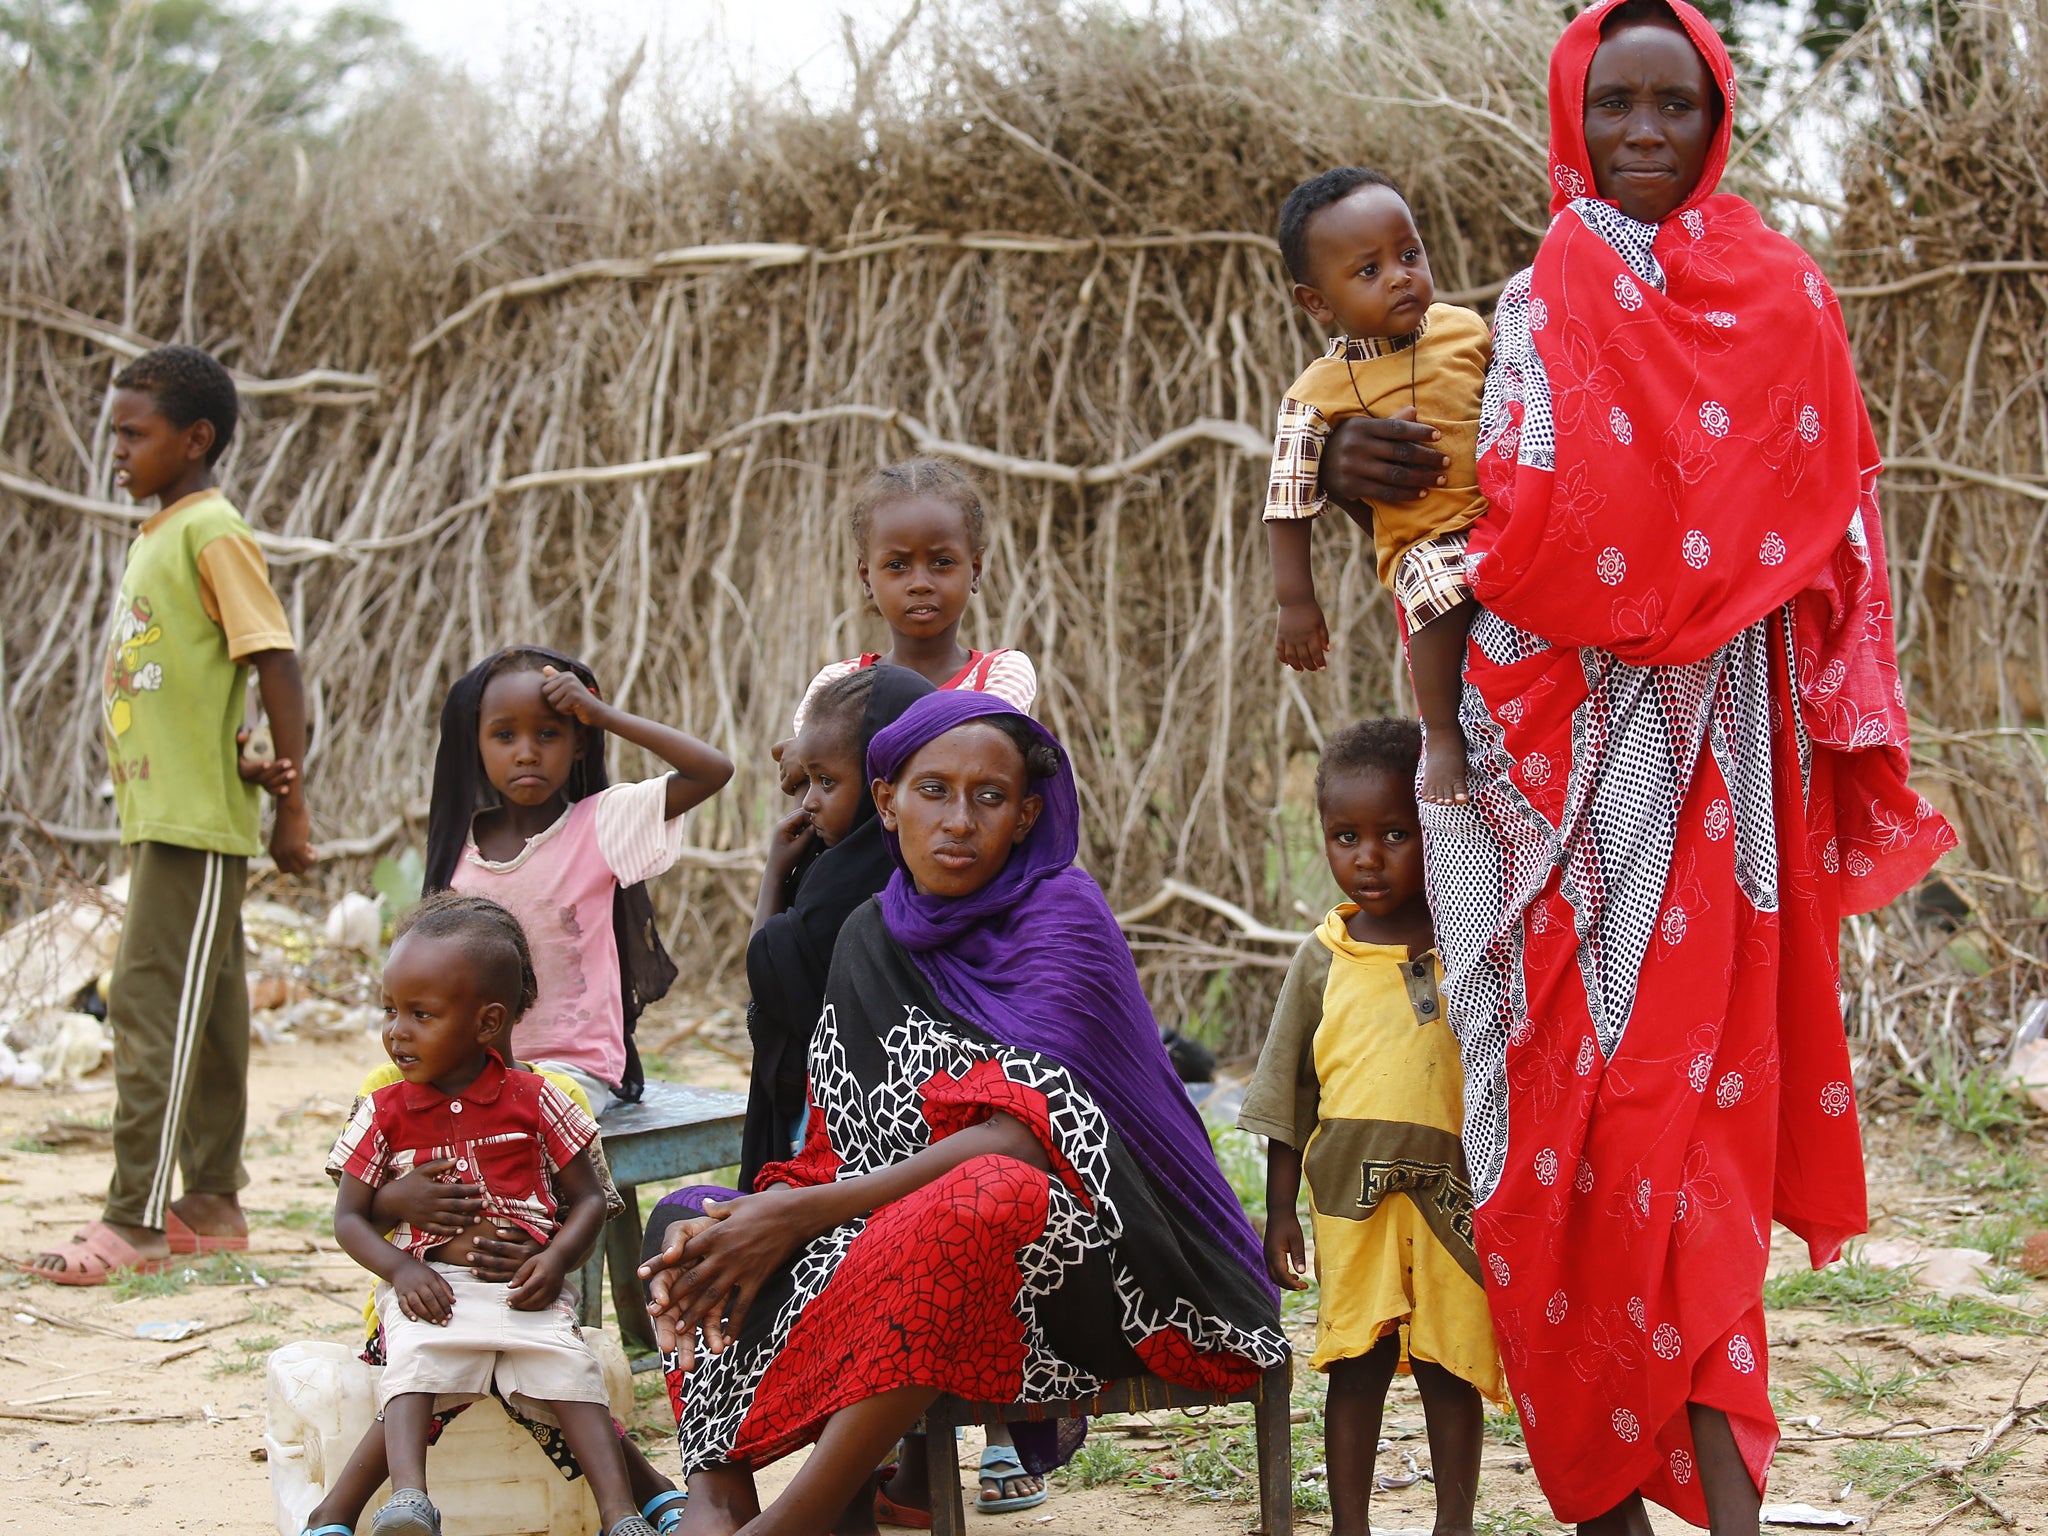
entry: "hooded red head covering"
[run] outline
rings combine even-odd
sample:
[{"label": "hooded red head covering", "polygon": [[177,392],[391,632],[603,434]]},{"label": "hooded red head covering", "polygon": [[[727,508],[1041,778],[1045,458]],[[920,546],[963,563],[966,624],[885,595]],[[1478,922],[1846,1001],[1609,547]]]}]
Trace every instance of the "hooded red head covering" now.
[{"label": "hooded red head covering", "polygon": [[[1767,616],[1790,604],[1802,719],[1816,749],[1844,754],[1843,815],[1882,818],[1901,857],[1843,873],[1845,911],[1881,906],[1917,877],[1954,835],[1906,784],[1908,727],[1893,641],[1888,579],[1875,485],[1881,466],[1837,301],[1812,259],[1740,197],[1714,190],[1728,153],[1735,83],[1726,50],[1701,14],[1682,0],[1667,1],[1723,91],[1725,109],[1700,181],[1674,215],[1656,227],[1631,224],[1596,197],[1584,130],[1584,87],[1604,18],[1620,0],[1603,0],[1571,21],[1552,56],[1550,162],[1556,212],[1531,269],[1526,334],[1543,367],[1507,405],[1508,425],[1482,452],[1478,479],[1490,505],[1471,535],[1474,595],[1490,610],[1554,644],[1602,649],[1633,665],[1687,664],[1706,656]],[[1547,392],[1554,431],[1552,466],[1521,462],[1529,403]],[[1593,226],[1642,231],[1664,280],[1662,289]],[[1505,350],[1505,299],[1495,349]]]},{"label": "hooded red head covering", "polygon": [[[1600,43],[1602,22],[1623,0],[1599,0],[1573,20],[1554,49],[1549,68],[1551,213],[1560,213],[1576,198],[1597,195],[1595,177],[1585,142],[1583,104],[1586,78]],[[1727,164],[1731,143],[1737,84],[1731,59],[1717,33],[1698,10],[1683,0],[1666,0],[1672,13],[1707,66],[1721,100],[1722,114],[1698,183],[1673,216],[1679,216],[1711,196]]]}]

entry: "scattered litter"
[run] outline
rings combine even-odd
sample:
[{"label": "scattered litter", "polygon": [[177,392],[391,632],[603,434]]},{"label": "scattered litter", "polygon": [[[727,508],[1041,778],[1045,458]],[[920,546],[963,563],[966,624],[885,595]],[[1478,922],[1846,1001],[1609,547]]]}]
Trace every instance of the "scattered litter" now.
[{"label": "scattered litter", "polygon": [[101,890],[62,900],[0,933],[0,1024],[12,1025],[13,1015],[66,1005],[111,968],[119,938],[123,905],[110,890]]},{"label": "scattered litter", "polygon": [[[1377,1487],[1384,1491],[1392,1491],[1411,1487],[1426,1479],[1433,1481],[1432,1473],[1421,1470],[1413,1453],[1404,1450],[1399,1452],[1406,1470],[1399,1474],[1382,1474],[1376,1480]],[[1383,1448],[1390,1448],[1382,1441]]]},{"label": "scattered litter", "polygon": [[1759,1513],[1763,1524],[1810,1528],[1850,1528],[1862,1522],[1860,1518],[1838,1510],[1825,1510],[1806,1504],[1765,1505]]},{"label": "scattered litter", "polygon": [[160,1342],[175,1343],[190,1337],[205,1326],[202,1320],[188,1320],[147,1322],[137,1325],[134,1331],[135,1337]]},{"label": "scattered litter", "polygon": [[382,935],[382,914],[377,900],[355,892],[348,892],[327,913],[324,929],[328,943],[338,948],[353,949],[369,955],[377,949]]},{"label": "scattered litter", "polygon": [[1932,1247],[1908,1238],[1886,1238],[1863,1244],[1856,1255],[1861,1261],[1880,1268],[1909,1271],[1915,1285],[1939,1295],[1990,1294],[1985,1283],[1998,1269],[1989,1251],[1958,1247]]},{"label": "scattered litter", "polygon": [[0,1013],[0,1081],[21,1088],[35,1088],[47,1083],[75,1083],[99,1069],[112,1050],[112,1034],[104,1022],[90,1014],[59,1007]]},{"label": "scattered litter", "polygon": [[247,984],[251,1011],[260,1013],[282,1008],[308,995],[304,984],[290,975],[271,972],[252,972],[248,977]]}]

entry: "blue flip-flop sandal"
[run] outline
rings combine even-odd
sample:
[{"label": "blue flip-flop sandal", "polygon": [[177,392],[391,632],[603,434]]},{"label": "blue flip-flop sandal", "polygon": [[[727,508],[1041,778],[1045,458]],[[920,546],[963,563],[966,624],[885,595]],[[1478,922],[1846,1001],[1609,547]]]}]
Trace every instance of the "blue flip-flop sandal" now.
[{"label": "blue flip-flop sandal", "polygon": [[[1013,1446],[989,1445],[982,1454],[978,1474],[981,1479],[995,1482],[999,1489],[1011,1480],[1034,1475],[1026,1471]],[[1041,1486],[1036,1492],[988,1500],[977,1498],[972,1507],[982,1514],[1004,1514],[1037,1507],[1048,1500],[1049,1492],[1041,1477]]]},{"label": "blue flip-flop sandal", "polygon": [[644,1505],[641,1512],[644,1519],[662,1536],[667,1536],[682,1520],[688,1496],[686,1490],[671,1489],[658,1494]]}]

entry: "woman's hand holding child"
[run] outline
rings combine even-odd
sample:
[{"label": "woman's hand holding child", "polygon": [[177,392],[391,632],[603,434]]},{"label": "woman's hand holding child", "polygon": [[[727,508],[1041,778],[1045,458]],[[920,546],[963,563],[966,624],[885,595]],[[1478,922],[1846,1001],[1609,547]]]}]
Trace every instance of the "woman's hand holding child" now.
[{"label": "woman's hand holding child", "polygon": [[507,1303],[512,1309],[522,1311],[539,1311],[551,1306],[559,1295],[563,1286],[570,1257],[553,1244],[539,1249],[521,1263],[511,1280]]},{"label": "woman's hand holding child", "polygon": [[376,1191],[371,1208],[373,1216],[387,1231],[402,1223],[437,1236],[454,1239],[473,1226],[482,1211],[481,1186],[472,1183],[446,1182],[442,1176],[453,1171],[455,1164],[451,1157],[424,1162]]}]

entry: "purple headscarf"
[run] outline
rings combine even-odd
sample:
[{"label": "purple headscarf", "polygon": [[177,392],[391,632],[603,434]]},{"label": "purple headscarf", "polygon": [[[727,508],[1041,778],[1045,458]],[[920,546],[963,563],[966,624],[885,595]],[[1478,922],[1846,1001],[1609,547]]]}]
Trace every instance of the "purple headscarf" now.
[{"label": "purple headscarf", "polygon": [[[1079,848],[1080,810],[1073,772],[1062,750],[1059,773],[1031,786],[1045,801],[1041,817],[993,881],[970,896],[955,899],[919,894],[909,876],[893,833],[886,839],[899,867],[880,897],[885,924],[948,1007],[996,1040],[1055,1060],[1083,1085],[1152,1182],[1160,1199],[1183,1206],[1250,1275],[1266,1280],[1261,1246],[1218,1165],[1202,1122],[1169,1062],[1125,939],[1097,883],[1073,863]],[[869,776],[893,781],[917,749],[958,726],[988,717],[1016,717],[1056,750],[1060,744],[1041,726],[997,697],[964,689],[928,694],[872,739],[867,759]]]}]

